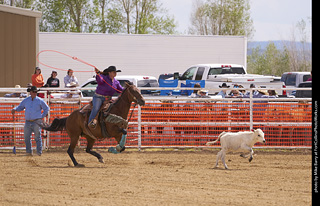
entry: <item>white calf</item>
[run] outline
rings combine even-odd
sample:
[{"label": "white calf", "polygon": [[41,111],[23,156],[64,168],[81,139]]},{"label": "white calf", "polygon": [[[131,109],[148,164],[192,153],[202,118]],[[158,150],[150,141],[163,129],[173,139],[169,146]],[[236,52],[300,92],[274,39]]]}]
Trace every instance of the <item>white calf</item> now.
[{"label": "white calf", "polygon": [[[254,153],[252,148],[254,144],[258,142],[265,143],[264,134],[262,130],[261,129],[257,129],[249,132],[239,132],[235,133],[227,132],[222,132],[218,137],[218,139],[212,142],[207,142],[207,145],[211,145],[214,144],[220,139],[221,145],[221,151],[219,152],[218,153],[215,167],[219,166],[218,165],[219,157],[223,163],[225,167],[225,169],[228,169],[227,164],[226,166],[225,160],[226,152],[228,151],[241,152],[250,152],[250,155],[249,162],[251,162],[253,158],[253,153]],[[248,156],[246,156],[242,154],[241,156],[246,158]]]}]

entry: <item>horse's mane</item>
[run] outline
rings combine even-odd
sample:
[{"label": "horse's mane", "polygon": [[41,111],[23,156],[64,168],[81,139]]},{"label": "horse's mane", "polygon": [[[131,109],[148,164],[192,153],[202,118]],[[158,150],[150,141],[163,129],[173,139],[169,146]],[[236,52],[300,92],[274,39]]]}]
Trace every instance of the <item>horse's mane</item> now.
[{"label": "horse's mane", "polygon": [[127,92],[126,91],[129,87],[130,86],[126,86],[125,88],[115,101],[113,104],[114,105],[115,105],[121,100],[123,93]]}]

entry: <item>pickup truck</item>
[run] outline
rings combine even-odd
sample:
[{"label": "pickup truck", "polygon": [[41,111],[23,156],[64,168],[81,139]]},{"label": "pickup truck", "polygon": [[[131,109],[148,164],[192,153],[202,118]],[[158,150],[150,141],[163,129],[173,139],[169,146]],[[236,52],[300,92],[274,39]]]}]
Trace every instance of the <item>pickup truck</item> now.
[{"label": "pickup truck", "polygon": [[205,88],[218,88],[222,83],[226,83],[231,88],[236,84],[240,84],[245,88],[249,88],[252,83],[257,87],[273,88],[277,91],[279,95],[286,95],[286,90],[282,91],[281,88],[285,88],[284,83],[280,81],[280,77],[252,74],[247,74],[245,67],[241,65],[235,64],[199,64],[192,66],[188,69],[180,76],[179,73],[175,73],[175,78],[178,78],[183,84],[185,80],[205,80]]},{"label": "pickup truck", "polygon": [[[311,76],[310,72],[286,72],[282,74],[281,79],[280,81],[284,82],[287,88],[298,88],[300,84],[301,83],[306,82]],[[289,94],[292,94],[293,90],[291,90],[290,89]]]}]

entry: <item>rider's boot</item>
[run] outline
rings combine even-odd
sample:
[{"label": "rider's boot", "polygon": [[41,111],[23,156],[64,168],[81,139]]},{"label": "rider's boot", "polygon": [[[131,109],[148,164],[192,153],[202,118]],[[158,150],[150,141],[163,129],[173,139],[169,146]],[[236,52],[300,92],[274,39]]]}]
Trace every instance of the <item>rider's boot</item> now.
[{"label": "rider's boot", "polygon": [[89,122],[88,126],[91,128],[95,129],[97,124],[97,120],[96,119],[92,119],[94,120],[91,120],[91,122]]}]

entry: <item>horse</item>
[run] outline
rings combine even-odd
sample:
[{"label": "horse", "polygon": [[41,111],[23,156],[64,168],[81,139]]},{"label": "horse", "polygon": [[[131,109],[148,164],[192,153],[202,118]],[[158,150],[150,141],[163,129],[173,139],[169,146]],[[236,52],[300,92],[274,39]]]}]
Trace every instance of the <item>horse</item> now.
[{"label": "horse", "polygon": [[[42,128],[48,131],[59,131],[66,130],[71,140],[70,145],[67,152],[73,163],[75,167],[84,167],[84,165],[77,162],[74,156],[74,150],[81,136],[83,136],[87,139],[87,143],[86,152],[98,158],[99,162],[104,163],[103,157],[97,152],[92,150],[94,144],[97,139],[96,137],[103,137],[100,124],[98,124],[94,130],[88,130],[88,128],[86,120],[86,116],[81,113],[79,108],[74,111],[67,117],[59,119],[59,118],[54,119],[50,125],[44,126]],[[107,114],[111,114],[119,116],[125,120],[126,120],[132,103],[132,101],[141,106],[145,106],[145,101],[140,91],[136,86],[126,83],[126,86],[124,90],[114,103],[110,107]],[[118,152],[122,152],[125,148],[124,144],[126,139],[126,128],[121,128],[116,124],[109,123],[105,123],[106,129],[110,137],[106,137],[108,138],[114,137],[118,143],[116,148]]]}]

